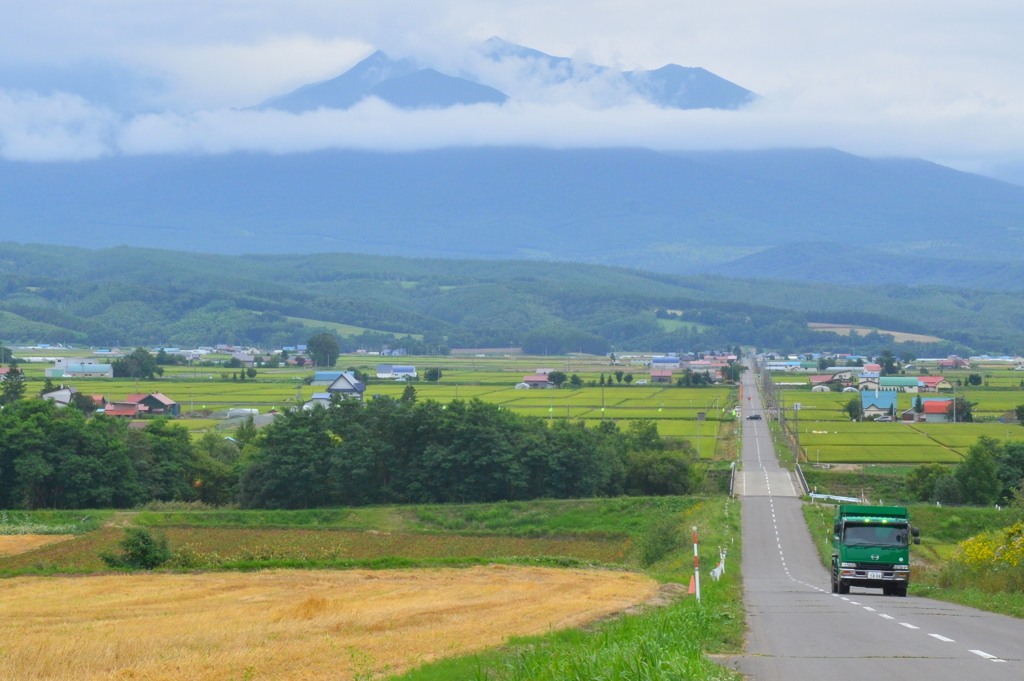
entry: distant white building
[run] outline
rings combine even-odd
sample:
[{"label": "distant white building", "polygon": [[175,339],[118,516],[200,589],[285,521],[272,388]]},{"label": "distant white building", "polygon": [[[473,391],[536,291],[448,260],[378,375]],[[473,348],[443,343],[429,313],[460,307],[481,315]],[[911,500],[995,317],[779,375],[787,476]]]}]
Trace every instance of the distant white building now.
[{"label": "distant white building", "polygon": [[377,365],[376,370],[376,377],[382,379],[395,379],[418,378],[415,366],[385,365]]},{"label": "distant white building", "polygon": [[680,359],[676,356],[666,356],[664,357],[652,357],[650,367],[654,370],[669,370],[678,369],[680,366]]},{"label": "distant white building", "polygon": [[112,364],[102,364],[94,359],[62,358],[58,358],[54,366],[44,370],[44,375],[49,378],[113,378]]}]

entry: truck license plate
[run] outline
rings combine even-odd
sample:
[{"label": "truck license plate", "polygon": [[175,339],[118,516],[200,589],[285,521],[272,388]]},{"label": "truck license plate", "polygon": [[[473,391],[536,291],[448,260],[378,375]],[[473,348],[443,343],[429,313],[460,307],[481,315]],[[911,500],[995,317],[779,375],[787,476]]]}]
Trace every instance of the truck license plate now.
[{"label": "truck license plate", "polygon": [[866,573],[869,580],[882,580],[882,571],[870,571]]}]

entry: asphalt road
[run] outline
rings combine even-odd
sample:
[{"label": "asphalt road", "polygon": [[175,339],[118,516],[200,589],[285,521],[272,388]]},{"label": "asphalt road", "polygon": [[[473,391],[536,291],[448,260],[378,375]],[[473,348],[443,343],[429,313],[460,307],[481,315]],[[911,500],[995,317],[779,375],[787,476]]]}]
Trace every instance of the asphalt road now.
[{"label": "asphalt road", "polygon": [[929,680],[982,681],[990,679],[1024,679],[1024,621],[924,598],[882,596],[879,590],[853,588],[848,596],[831,595],[828,571],[822,566],[803,517],[798,484],[787,470],[778,467],[766,421],[746,421],[746,415],[763,413],[750,371],[744,374],[742,474],[736,480],[736,492],[743,497],[743,574],[749,630],[745,656],[730,658],[728,664],[758,681],[818,679],[841,681]]}]

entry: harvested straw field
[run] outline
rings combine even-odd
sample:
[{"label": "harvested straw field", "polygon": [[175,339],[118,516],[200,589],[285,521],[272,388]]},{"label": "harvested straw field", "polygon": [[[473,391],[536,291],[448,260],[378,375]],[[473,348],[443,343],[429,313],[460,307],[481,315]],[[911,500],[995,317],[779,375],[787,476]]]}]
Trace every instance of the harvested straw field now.
[{"label": "harvested straw field", "polygon": [[74,535],[39,535],[28,534],[24,535],[0,535],[0,556],[9,556],[27,552],[40,547],[69,539],[74,538]]},{"label": "harvested straw field", "polygon": [[548,630],[581,625],[652,597],[658,584],[638,573],[490,566],[465,569],[390,571],[272,571],[256,573],[158,574],[104,575],[73,578],[15,578],[0,584],[0,648],[4,653],[0,679],[90,680],[135,678],[178,680],[269,678],[298,680],[368,678],[371,672],[398,671],[438,657],[470,652],[500,643],[512,636],[544,633]]}]

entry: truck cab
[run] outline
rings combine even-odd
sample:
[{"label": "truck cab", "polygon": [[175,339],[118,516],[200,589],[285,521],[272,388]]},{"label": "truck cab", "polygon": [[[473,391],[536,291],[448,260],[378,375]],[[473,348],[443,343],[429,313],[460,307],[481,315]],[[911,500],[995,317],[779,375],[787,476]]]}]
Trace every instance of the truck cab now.
[{"label": "truck cab", "polygon": [[910,524],[909,513],[905,507],[853,505],[844,504],[837,506],[833,524],[831,570],[831,585],[833,593],[848,594],[851,586],[882,589],[885,595],[905,597],[910,579],[909,547],[911,542],[919,544],[920,531]]}]

